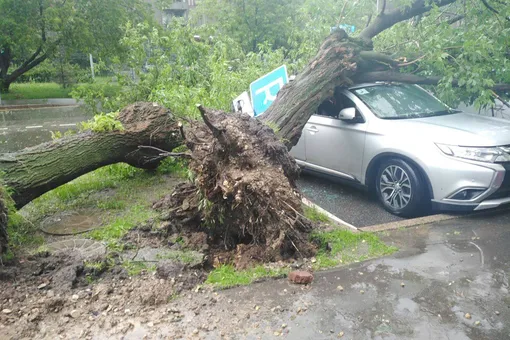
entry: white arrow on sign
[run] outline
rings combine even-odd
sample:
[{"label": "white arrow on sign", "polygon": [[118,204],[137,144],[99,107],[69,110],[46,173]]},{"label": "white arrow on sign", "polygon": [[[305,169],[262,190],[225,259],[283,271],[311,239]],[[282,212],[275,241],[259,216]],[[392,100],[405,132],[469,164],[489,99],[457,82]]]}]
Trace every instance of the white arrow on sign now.
[{"label": "white arrow on sign", "polygon": [[277,84],[279,89],[283,87],[284,85],[284,80],[283,78],[279,78],[274,81],[259,89],[254,93],[257,95],[265,91],[265,95],[264,104],[265,106],[270,100],[271,102],[276,99],[277,95],[273,95],[270,90],[275,86],[276,86]]}]

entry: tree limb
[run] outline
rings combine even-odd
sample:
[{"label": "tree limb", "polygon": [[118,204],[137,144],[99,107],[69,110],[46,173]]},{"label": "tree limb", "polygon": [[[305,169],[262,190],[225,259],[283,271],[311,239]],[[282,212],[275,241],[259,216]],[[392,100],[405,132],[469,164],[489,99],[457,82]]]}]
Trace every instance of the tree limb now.
[{"label": "tree limb", "polygon": [[398,23],[409,19],[413,17],[427,12],[432,9],[432,6],[436,6],[441,7],[453,3],[458,0],[434,0],[430,1],[422,0],[415,0],[409,7],[401,8],[397,8],[385,13],[381,13],[373,20],[371,24],[360,33],[360,37],[364,39],[369,40],[376,36],[376,35]]},{"label": "tree limb", "polygon": [[138,146],[138,150],[139,149],[153,150],[159,152],[158,156],[165,157],[180,157],[191,158],[191,154],[189,153],[183,152],[179,153],[169,152],[165,150],[156,147],[150,146]]},{"label": "tree limb", "polygon": [[[407,73],[401,73],[393,71],[379,71],[375,72],[371,72],[361,73],[352,79],[356,83],[372,82],[381,81],[395,82],[416,84],[425,85],[437,85],[444,78],[435,76],[429,77],[425,77]],[[497,84],[490,88],[495,92],[506,91],[510,91],[510,84],[500,83],[502,84]],[[458,79],[453,79],[451,86],[458,87]]]},{"label": "tree limb", "polygon": [[371,13],[368,17],[367,22],[365,26],[365,28],[369,26],[370,23],[372,18],[372,14]]},{"label": "tree limb", "polygon": [[381,10],[380,9],[379,15],[380,15],[384,14],[386,7],[386,0],[383,0],[383,4]]},{"label": "tree limb", "polygon": [[464,19],[465,16],[463,15],[459,15],[455,16],[447,20],[447,22],[450,26],[451,25],[463,19]]},{"label": "tree limb", "polygon": [[499,14],[499,11],[494,8],[485,0],[481,0],[481,1],[487,9],[491,11],[496,14]]},{"label": "tree limb", "polygon": [[510,108],[510,104],[502,98],[494,91],[492,91],[493,96],[500,101],[506,106],[509,108]]},{"label": "tree limb", "polygon": [[31,69],[37,66],[47,59],[49,55],[45,53],[29,62],[28,63],[26,62],[21,66],[10,74],[7,78],[7,82],[11,83],[13,82],[20,76]]}]

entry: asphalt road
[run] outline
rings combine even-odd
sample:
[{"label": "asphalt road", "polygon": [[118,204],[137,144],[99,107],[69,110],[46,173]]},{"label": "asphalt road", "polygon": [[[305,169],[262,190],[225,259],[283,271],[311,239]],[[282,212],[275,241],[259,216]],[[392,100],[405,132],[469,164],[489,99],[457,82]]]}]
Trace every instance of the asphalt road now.
[{"label": "asphalt road", "polygon": [[323,178],[303,172],[297,185],[305,197],[319,206],[348,223],[357,227],[363,227],[397,221],[403,219],[386,212],[378,202],[375,196],[358,188],[352,187],[329,178]]}]

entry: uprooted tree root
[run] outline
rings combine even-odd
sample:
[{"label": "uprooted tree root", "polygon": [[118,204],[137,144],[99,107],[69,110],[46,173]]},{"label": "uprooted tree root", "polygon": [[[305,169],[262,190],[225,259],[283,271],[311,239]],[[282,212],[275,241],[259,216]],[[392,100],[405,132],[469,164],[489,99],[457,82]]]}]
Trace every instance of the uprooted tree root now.
[{"label": "uprooted tree root", "polygon": [[[231,250],[242,244],[261,249],[257,257],[262,261],[275,261],[292,257],[307,257],[314,254],[315,248],[309,241],[309,233],[312,228],[311,222],[302,215],[301,200],[295,184],[299,174],[299,168],[281,141],[279,141],[272,129],[247,115],[229,114],[219,111],[207,109],[199,106],[203,122],[190,122],[190,126],[181,131],[189,151],[189,168],[196,176],[193,182],[179,185],[173,193],[155,204],[155,208],[168,209],[167,219],[180,230],[196,230],[201,225],[215,242]],[[244,245],[244,253],[250,253]]]}]

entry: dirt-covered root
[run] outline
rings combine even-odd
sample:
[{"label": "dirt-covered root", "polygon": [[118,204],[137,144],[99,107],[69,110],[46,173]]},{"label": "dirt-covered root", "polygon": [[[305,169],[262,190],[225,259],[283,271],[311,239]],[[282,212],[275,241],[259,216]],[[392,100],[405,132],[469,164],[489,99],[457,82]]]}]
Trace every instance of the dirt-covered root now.
[{"label": "dirt-covered root", "polygon": [[199,225],[205,226],[213,240],[229,249],[233,249],[239,244],[247,244],[257,247],[261,252],[257,257],[262,261],[273,261],[293,257],[305,257],[314,254],[314,247],[309,241],[308,235],[312,227],[309,221],[302,215],[301,198],[294,183],[299,173],[299,168],[283,144],[275,135],[272,129],[257,120],[245,115],[231,114],[199,107],[204,122],[194,122],[182,132],[190,152],[189,168],[196,176],[193,182],[178,186],[172,194],[156,204],[155,208],[168,208],[168,219],[181,228],[195,228]]}]

